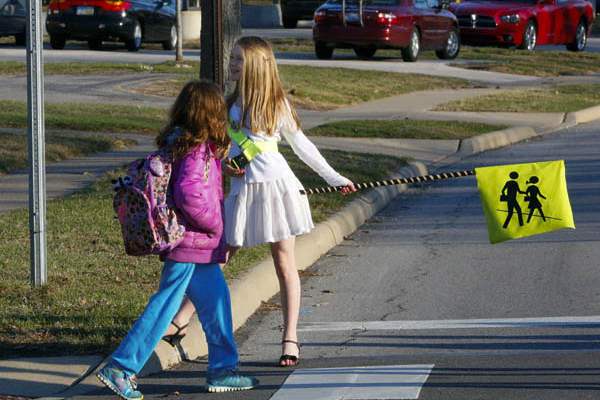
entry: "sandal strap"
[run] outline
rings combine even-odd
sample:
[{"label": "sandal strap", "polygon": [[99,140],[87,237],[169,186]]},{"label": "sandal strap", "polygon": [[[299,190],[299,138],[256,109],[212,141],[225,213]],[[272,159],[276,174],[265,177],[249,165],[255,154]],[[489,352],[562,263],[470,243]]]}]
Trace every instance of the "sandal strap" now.
[{"label": "sandal strap", "polygon": [[178,336],[182,330],[188,327],[189,323],[184,324],[186,325],[180,326],[176,323],[173,321],[172,320],[171,324],[176,327],[177,330],[173,336]]},{"label": "sandal strap", "polygon": [[285,339],[281,341],[282,344],[286,343],[290,343],[294,344],[299,348],[301,347],[300,343],[297,341],[286,339]]}]

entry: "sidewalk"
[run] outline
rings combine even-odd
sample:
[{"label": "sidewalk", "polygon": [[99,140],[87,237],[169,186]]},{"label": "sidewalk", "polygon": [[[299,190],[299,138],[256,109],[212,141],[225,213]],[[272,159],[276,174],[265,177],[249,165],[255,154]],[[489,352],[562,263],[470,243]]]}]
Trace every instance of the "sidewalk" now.
[{"label": "sidewalk", "polygon": [[[521,117],[531,125],[491,133],[461,141],[352,139],[328,138],[313,138],[319,146],[348,150],[356,150],[411,157],[429,166],[443,160],[451,161],[479,152],[506,145],[553,131],[557,129],[600,118],[600,106],[582,112],[556,116],[549,124],[530,116]],[[92,373],[103,359],[98,356],[15,359],[0,361],[0,394],[30,397],[66,396],[84,392],[99,387]],[[384,206],[401,191],[402,187],[388,187],[366,193],[330,219],[321,224],[309,235],[299,238],[297,246],[303,246],[303,251],[298,251],[299,265],[306,268],[368,218]],[[88,184],[104,172],[148,152],[153,146],[151,137],[135,135],[139,142],[134,148],[124,151],[98,154],[92,157],[66,161],[48,166],[48,186],[53,196],[61,196]],[[434,92],[416,101],[405,103],[401,96],[376,101],[328,113],[302,112],[300,116],[306,127],[337,119],[373,117],[382,118],[397,118],[400,110],[410,110],[414,113],[439,99],[440,94]],[[236,319],[235,326],[241,326],[260,304],[257,292],[269,299],[278,289],[270,262],[261,262],[244,277],[231,283],[232,302]],[[190,332],[183,343],[184,354],[164,343],[159,345],[144,370],[146,374],[159,371],[180,362],[183,356],[192,359],[204,354],[205,349],[198,339],[202,334],[197,322],[190,327]],[[23,173],[0,177],[0,193],[9,193],[12,200],[0,199],[0,210],[26,206],[27,175]],[[417,164],[408,174],[424,174],[427,170]],[[430,103],[423,100],[429,95]],[[269,286],[263,290],[261,285]]]}]

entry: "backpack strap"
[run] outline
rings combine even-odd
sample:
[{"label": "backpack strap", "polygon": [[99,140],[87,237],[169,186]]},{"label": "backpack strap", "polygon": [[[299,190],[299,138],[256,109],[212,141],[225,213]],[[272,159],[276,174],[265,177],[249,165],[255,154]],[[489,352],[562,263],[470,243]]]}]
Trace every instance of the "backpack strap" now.
[{"label": "backpack strap", "polygon": [[235,130],[230,126],[227,128],[228,134],[233,141],[239,146],[247,160],[250,161],[255,157],[260,154],[264,152],[278,152],[278,146],[276,141],[255,142],[249,138],[243,133],[241,129]]}]

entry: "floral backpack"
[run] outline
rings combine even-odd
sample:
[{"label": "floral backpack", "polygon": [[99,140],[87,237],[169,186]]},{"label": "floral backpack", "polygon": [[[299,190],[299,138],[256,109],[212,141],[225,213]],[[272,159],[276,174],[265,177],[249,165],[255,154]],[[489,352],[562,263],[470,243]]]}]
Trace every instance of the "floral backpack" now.
[{"label": "floral backpack", "polygon": [[119,178],[115,183],[115,195],[113,201],[113,207],[120,222],[126,253],[133,256],[159,254],[172,250],[183,240],[185,230],[184,226],[179,224],[177,216],[168,195],[168,191],[172,168],[172,158],[167,152],[160,150],[149,154],[146,158],[134,161],[129,166],[127,176]]}]

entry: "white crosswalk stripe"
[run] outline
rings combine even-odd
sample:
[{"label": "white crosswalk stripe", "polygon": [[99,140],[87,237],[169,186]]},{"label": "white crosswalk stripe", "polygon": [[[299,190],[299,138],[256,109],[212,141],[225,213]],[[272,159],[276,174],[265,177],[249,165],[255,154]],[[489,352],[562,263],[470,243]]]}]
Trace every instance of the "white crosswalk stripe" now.
[{"label": "white crosswalk stripe", "polygon": [[434,329],[475,329],[498,328],[571,328],[595,326],[600,327],[600,316],[582,316],[580,317],[552,317],[530,318],[504,318],[482,319],[434,320],[398,321],[367,321],[345,322],[326,322],[304,323],[299,326],[298,331],[338,331],[361,330],[365,331],[376,330],[411,330]]},{"label": "white crosswalk stripe", "polygon": [[345,399],[350,400],[385,399],[418,399],[422,387],[433,369],[433,364],[421,364],[417,365],[393,365],[329,368],[297,369],[289,376],[279,390],[272,396],[270,400],[338,400]]}]

